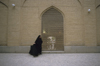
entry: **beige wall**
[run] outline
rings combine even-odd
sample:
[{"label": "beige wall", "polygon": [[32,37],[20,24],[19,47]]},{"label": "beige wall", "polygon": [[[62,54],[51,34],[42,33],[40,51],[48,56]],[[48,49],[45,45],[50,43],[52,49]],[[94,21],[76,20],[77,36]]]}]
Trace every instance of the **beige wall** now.
[{"label": "beige wall", "polygon": [[[100,6],[96,9],[96,21],[97,19],[96,23],[97,21],[97,43],[100,47]],[[96,8],[99,4],[100,5],[100,0],[96,0]]]},{"label": "beige wall", "polygon": [[[33,44],[36,38],[40,33],[41,35],[41,21],[42,23],[41,17],[44,12],[49,8],[52,6],[53,6],[59,11],[62,13],[64,20],[64,45],[67,46],[95,46],[97,45],[97,41],[96,34],[97,36],[100,32],[99,29],[97,29],[98,31],[98,33],[96,32],[96,7],[95,9],[96,4],[95,1],[100,1],[98,0],[65,0],[25,0],[0,0],[9,6],[7,8],[0,3],[0,25],[3,25],[1,26],[0,27],[0,45],[4,45],[7,44],[9,46],[28,46]],[[13,3],[17,5],[14,7],[10,4],[14,4]],[[91,9],[91,11],[89,14],[88,9]],[[99,11],[97,12],[98,14],[100,10],[100,9],[98,9]],[[100,21],[98,19],[97,23]],[[97,17],[98,18],[100,17],[100,16]],[[98,40],[100,39],[99,37]],[[98,28],[99,28],[98,26],[97,27]],[[6,16],[3,16],[4,15]],[[5,20],[2,20],[3,19]]]},{"label": "beige wall", "polygon": [[[8,25],[7,27],[8,17],[8,8],[3,5],[0,3],[0,47],[2,45],[6,46],[4,45],[7,45],[7,29]],[[8,0],[7,1],[5,0],[0,0],[2,1],[6,4],[8,5]]]},{"label": "beige wall", "polygon": [[[85,45],[88,46],[96,46],[97,45],[96,38],[96,18],[95,5],[95,0],[84,0],[84,26],[85,40]],[[91,9],[91,12],[89,13],[86,11],[89,9]]]}]

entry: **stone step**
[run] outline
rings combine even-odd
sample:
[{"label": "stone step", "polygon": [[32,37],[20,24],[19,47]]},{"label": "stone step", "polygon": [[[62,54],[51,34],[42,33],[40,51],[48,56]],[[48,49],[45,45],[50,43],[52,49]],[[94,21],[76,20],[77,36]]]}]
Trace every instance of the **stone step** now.
[{"label": "stone step", "polygon": [[42,53],[64,53],[64,51],[42,51]]}]

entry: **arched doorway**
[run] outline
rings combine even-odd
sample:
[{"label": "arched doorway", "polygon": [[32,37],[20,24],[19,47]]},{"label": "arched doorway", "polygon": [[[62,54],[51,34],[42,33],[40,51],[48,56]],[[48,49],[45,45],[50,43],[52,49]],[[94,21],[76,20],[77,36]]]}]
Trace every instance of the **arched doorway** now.
[{"label": "arched doorway", "polygon": [[54,8],[51,8],[47,10],[42,16],[42,35],[43,43],[42,47],[44,47],[41,49],[46,50],[55,51],[59,50],[57,51],[63,51],[64,49],[64,44],[63,46],[64,40],[63,36],[64,38],[63,33],[63,17],[61,13]]}]

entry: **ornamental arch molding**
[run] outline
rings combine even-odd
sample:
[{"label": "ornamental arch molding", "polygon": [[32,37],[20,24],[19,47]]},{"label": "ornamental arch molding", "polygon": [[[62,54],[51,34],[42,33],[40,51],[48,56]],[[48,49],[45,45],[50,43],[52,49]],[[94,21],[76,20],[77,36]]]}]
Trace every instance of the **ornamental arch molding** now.
[{"label": "ornamental arch molding", "polygon": [[52,8],[57,9],[55,10],[59,11],[62,15],[64,19],[64,13],[58,8],[54,6],[51,6],[43,10],[40,14],[40,19],[42,19],[42,15],[47,11]]}]

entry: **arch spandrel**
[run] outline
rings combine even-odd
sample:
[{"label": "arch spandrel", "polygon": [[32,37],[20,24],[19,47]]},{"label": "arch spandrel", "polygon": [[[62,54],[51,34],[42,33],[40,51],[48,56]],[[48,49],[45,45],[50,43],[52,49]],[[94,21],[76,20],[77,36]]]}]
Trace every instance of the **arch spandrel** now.
[{"label": "arch spandrel", "polygon": [[61,10],[54,6],[51,6],[43,10],[40,14],[40,19],[44,13],[50,9],[53,8],[55,9],[62,14],[62,15],[64,19],[64,14]]}]

